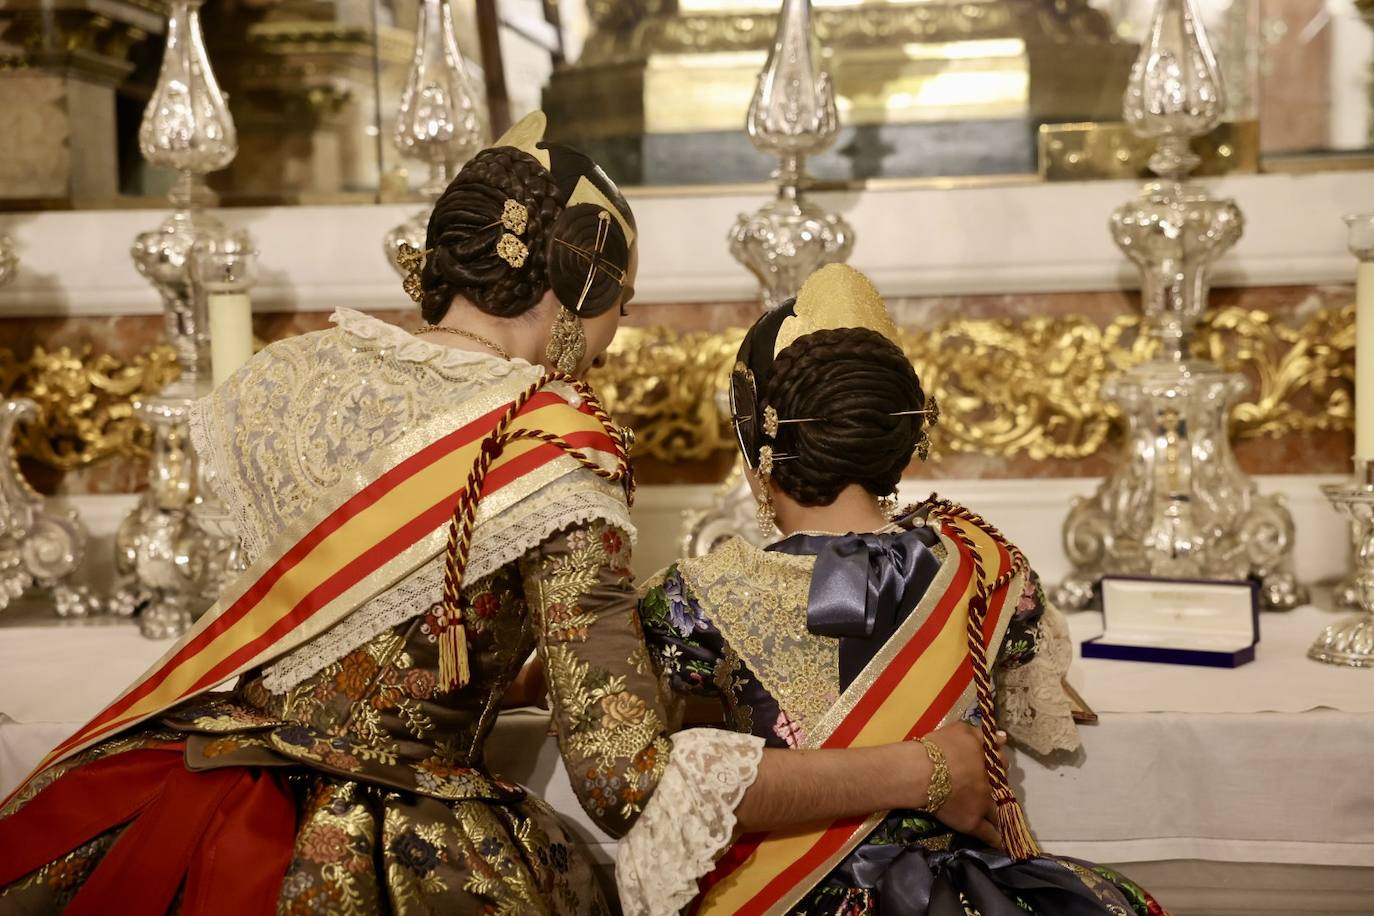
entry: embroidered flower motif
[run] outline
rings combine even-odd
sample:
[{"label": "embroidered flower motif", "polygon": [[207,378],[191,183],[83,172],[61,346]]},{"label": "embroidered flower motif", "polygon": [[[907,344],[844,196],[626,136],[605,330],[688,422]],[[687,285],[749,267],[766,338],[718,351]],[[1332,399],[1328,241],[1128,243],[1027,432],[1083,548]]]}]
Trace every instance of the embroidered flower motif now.
[{"label": "embroidered flower motif", "polygon": [[299,838],[299,855],[306,860],[320,864],[327,864],[336,862],[351,854],[348,835],[343,828],[332,824],[315,824],[305,830]]},{"label": "embroidered flower motif", "polygon": [[500,610],[501,604],[499,597],[490,591],[476,597],[471,606],[471,610],[476,617],[483,619],[489,619],[497,615]]},{"label": "embroidered flower motif", "polygon": [[623,691],[604,697],[600,703],[604,723],[613,726],[633,726],[643,721],[647,710],[644,701],[635,694]]},{"label": "embroidered flower motif", "polygon": [[696,630],[705,628],[699,604],[687,595],[684,582],[679,572],[675,569],[664,581],[663,590],[669,604],[669,623],[680,636],[689,636]]},{"label": "embroidered flower motif", "polygon": [[620,532],[614,528],[607,527],[602,533],[601,537],[603,546],[613,563],[618,560],[625,546],[625,542]]},{"label": "embroidered flower motif", "polygon": [[497,838],[489,836],[481,841],[478,847],[479,853],[484,857],[490,860],[499,857],[502,851],[502,844]]},{"label": "embroidered flower motif", "polygon": [[399,864],[415,874],[425,877],[435,870],[441,862],[440,851],[437,847],[413,831],[406,830],[393,838],[388,847],[389,852]]},{"label": "embroidered flower motif", "polygon": [[435,678],[432,672],[422,669],[412,669],[405,674],[404,687],[407,694],[414,699],[421,700],[427,700],[432,697],[436,686]]},{"label": "embroidered flower motif", "polygon": [[304,748],[311,748],[315,743],[316,739],[314,734],[309,730],[301,726],[290,726],[277,729],[273,733],[274,738],[289,745]]},{"label": "embroidered flower motif", "polygon": [[1037,585],[1033,578],[1027,583],[1021,595],[1016,608],[1017,613],[1022,613],[1035,610],[1038,605],[1037,598]]},{"label": "embroidered flower motif", "polygon": [[350,653],[342,659],[336,681],[339,689],[350,699],[357,700],[364,696],[377,672],[378,666],[377,661],[363,648]]},{"label": "embroidered flower motif", "polygon": [[657,763],[657,747],[653,745],[649,745],[636,753],[633,759],[633,764],[636,770],[643,773],[651,772],[655,767]]},{"label": "embroidered flower motif", "polygon": [[785,742],[789,748],[797,748],[804,739],[803,729],[788,716],[786,712],[780,709],[777,721],[773,727],[774,734]]},{"label": "embroidered flower motif", "polygon": [[355,756],[340,751],[328,750],[323,753],[323,762],[328,766],[352,772],[360,769],[360,762]]}]

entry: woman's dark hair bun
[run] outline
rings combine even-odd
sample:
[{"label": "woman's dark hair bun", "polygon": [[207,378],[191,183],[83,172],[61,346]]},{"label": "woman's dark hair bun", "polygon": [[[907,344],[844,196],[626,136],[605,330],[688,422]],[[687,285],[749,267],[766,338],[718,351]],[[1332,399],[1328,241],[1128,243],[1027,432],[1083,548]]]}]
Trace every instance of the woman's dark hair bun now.
[{"label": "woman's dark hair bun", "polygon": [[[632,228],[633,214],[614,183],[586,155],[565,146],[545,144],[540,149],[548,155],[549,168],[528,153],[513,147],[493,147],[480,152],[464,166],[436,203],[428,224],[425,259],[421,279],[423,319],[433,324],[444,318],[455,296],[461,295],[487,314],[512,318],[534,307],[551,287],[562,304],[587,318],[601,314],[619,302],[630,255],[630,242],[619,220],[600,205],[588,203],[565,206],[582,181],[587,181]],[[497,243],[508,230],[501,222],[507,200],[519,201],[529,213],[526,230],[516,234],[527,250],[524,263],[516,267],[498,253]],[[600,252],[596,254],[598,237],[604,230]],[[593,254],[599,267],[592,270]]]},{"label": "woman's dark hair bun", "polygon": [[[583,316],[595,316],[603,313],[619,301],[629,257],[629,243],[619,222],[602,207],[594,204],[582,203],[566,208],[558,217],[549,241],[548,270],[551,286],[558,298],[565,306]],[[603,233],[599,252],[596,256],[599,267],[590,270],[590,257],[596,252],[598,237]]]},{"label": "woman's dark hair bun", "polygon": [[[486,313],[500,317],[516,317],[534,306],[548,288],[546,259],[553,226],[562,211],[559,189],[550,174],[537,159],[514,147],[497,147],[483,150],[466,163],[436,203],[430,217],[426,241],[427,253],[421,278],[422,292],[421,311],[426,322],[435,323],[445,316],[455,295],[462,295]],[[523,266],[513,267],[497,253],[497,242],[507,230],[500,223],[506,200],[514,200],[526,206],[529,221],[521,239],[529,251]]]},{"label": "woman's dark hair bun", "polygon": [[810,422],[780,424],[773,448],[777,454],[798,457],[774,462],[772,476],[784,492],[805,506],[828,505],[850,484],[858,484],[877,497],[893,493],[923,434],[922,414],[895,416],[891,414],[924,409],[926,399],[915,370],[901,349],[882,334],[862,327],[815,331],[787,346],[773,362],[759,398],[762,404],[773,407],[781,418],[821,418]]}]

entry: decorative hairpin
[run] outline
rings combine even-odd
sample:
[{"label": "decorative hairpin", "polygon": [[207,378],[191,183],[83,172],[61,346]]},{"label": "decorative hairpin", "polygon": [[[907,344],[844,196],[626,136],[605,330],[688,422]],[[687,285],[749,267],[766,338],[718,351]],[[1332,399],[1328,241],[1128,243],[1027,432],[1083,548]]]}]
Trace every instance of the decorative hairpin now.
[{"label": "decorative hairpin", "polygon": [[506,231],[498,239],[495,248],[497,255],[513,268],[523,267],[529,255],[529,250],[525,243],[518,237],[523,235],[528,227],[529,213],[528,207],[513,199],[508,199],[504,202],[501,218],[490,226],[501,225]]},{"label": "decorative hairpin", "polygon": [[[921,436],[915,446],[915,452],[922,461],[927,460],[930,449],[930,442],[927,430],[939,424],[940,414],[938,402],[933,395],[926,399],[926,406],[920,409],[892,412],[887,416],[923,416],[925,421]],[[773,405],[765,405],[762,411],[762,425],[764,434],[769,438],[776,440],[780,426],[784,424],[796,424],[823,421],[826,417],[781,418]],[[769,450],[770,463],[784,456],[774,454],[770,446],[763,446]]]},{"label": "decorative hairpin", "polygon": [[433,249],[420,250],[415,248],[407,243],[402,242],[397,247],[395,262],[405,273],[402,285],[405,292],[417,304],[423,300],[423,294],[421,275],[425,258]]},{"label": "decorative hairpin", "polygon": [[602,210],[598,214],[598,225],[593,249],[589,251],[562,238],[555,237],[554,242],[569,249],[587,261],[588,265],[585,281],[576,306],[571,310],[580,315],[586,298],[590,292],[597,270],[609,276],[617,285],[624,285],[625,272],[603,259],[603,250],[609,235],[611,217],[608,211]]}]

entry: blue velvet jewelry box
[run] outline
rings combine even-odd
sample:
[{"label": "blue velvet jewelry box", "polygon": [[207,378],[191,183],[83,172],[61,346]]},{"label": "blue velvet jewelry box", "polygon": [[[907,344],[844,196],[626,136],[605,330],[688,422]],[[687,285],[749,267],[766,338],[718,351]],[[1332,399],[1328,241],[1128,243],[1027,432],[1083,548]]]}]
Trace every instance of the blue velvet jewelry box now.
[{"label": "blue velvet jewelry box", "polygon": [[1257,583],[1246,581],[1227,582],[1110,576],[1102,579],[1099,586],[1104,630],[1101,635],[1082,643],[1082,657],[1230,668],[1253,662],[1259,637],[1259,596]]}]

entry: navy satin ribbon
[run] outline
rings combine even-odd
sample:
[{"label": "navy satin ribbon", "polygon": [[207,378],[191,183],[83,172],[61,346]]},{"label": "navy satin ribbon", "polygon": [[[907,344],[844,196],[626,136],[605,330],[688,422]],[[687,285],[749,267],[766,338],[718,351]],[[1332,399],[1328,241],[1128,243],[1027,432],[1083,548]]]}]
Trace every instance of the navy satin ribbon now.
[{"label": "navy satin ribbon", "polygon": [[836,536],[795,535],[769,548],[784,553],[817,557],[809,592],[807,622],[812,633],[840,638],[840,689],[844,690],[912,611],[933,580],[940,563],[929,550],[937,537],[929,528],[921,527],[899,532],[851,534]]}]

